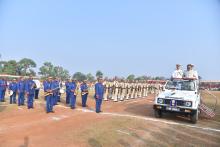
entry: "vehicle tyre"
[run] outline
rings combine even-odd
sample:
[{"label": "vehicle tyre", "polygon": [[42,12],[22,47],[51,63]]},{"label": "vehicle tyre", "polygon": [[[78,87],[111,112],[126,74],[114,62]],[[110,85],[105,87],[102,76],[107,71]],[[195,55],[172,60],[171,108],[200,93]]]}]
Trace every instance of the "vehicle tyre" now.
[{"label": "vehicle tyre", "polygon": [[190,118],[192,123],[195,124],[197,123],[198,119],[198,110],[197,110],[193,113],[192,113],[190,117],[192,118]]},{"label": "vehicle tyre", "polygon": [[154,113],[156,118],[162,118],[162,111],[160,110],[155,110]]}]

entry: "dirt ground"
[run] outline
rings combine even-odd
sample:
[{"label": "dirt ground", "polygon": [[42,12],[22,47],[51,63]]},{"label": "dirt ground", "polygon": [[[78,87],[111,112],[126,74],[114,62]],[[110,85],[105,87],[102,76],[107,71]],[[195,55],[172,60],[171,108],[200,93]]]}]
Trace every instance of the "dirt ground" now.
[{"label": "dirt ground", "polygon": [[[19,107],[16,105],[9,105],[8,101],[0,104],[0,147],[47,147],[51,146],[58,147],[132,147],[159,146],[213,146],[220,147],[220,98],[216,111],[216,117],[211,120],[201,116],[197,124],[191,124],[188,118],[183,117],[170,114],[166,114],[162,119],[155,119],[152,107],[153,105],[154,95],[149,95],[148,97],[128,100],[127,101],[117,102],[107,101],[103,103],[102,108],[103,112],[99,114],[94,113],[95,102],[91,96],[88,100],[88,107],[84,109],[80,105],[81,99],[79,95],[77,98],[77,107],[74,111],[64,104],[64,98],[54,109],[56,113],[46,114],[45,111],[45,103],[42,97],[38,100],[35,100],[35,109],[28,110],[26,106]],[[209,96],[204,94],[205,100],[210,105],[215,102],[208,97]],[[220,96],[220,92],[213,93],[219,97]]]}]

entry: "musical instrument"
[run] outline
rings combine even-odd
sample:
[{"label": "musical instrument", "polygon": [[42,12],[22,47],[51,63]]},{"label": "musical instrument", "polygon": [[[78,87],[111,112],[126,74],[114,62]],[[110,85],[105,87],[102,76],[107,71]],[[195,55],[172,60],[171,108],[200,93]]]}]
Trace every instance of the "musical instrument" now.
[{"label": "musical instrument", "polygon": [[58,88],[55,88],[51,90],[52,92],[44,92],[44,95],[45,97],[53,94],[53,91],[54,91],[60,88],[61,87],[56,87]]},{"label": "musical instrument", "polygon": [[88,94],[88,90],[84,90],[84,92],[83,90],[81,94],[83,95]]},{"label": "musical instrument", "polygon": [[12,96],[14,92],[11,90],[9,90],[9,96]]},{"label": "musical instrument", "polygon": [[62,94],[66,93],[65,92],[63,88],[62,88],[58,91]]}]

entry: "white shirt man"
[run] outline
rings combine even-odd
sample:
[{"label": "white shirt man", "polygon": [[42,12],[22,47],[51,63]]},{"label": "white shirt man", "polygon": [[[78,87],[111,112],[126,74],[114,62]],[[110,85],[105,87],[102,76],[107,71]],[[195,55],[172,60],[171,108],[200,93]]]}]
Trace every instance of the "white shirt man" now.
[{"label": "white shirt man", "polygon": [[178,64],[176,65],[176,69],[172,74],[172,78],[175,79],[179,79],[183,78],[183,72],[180,67],[182,66]]},{"label": "white shirt man", "polygon": [[190,64],[187,65],[187,69],[184,73],[184,76],[185,78],[189,78],[193,79],[198,80],[198,73],[196,71],[192,70],[192,67],[194,67]]},{"label": "white shirt man", "polygon": [[195,65],[191,64],[193,72],[194,72],[194,77],[195,75],[196,79],[199,79],[198,73],[195,69],[194,71],[194,66]]}]

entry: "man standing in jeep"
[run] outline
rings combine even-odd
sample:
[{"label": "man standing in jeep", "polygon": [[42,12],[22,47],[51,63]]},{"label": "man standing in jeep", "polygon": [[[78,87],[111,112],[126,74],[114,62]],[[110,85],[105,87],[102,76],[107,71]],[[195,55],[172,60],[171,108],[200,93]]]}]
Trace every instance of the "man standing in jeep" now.
[{"label": "man standing in jeep", "polygon": [[185,78],[189,78],[193,79],[198,80],[198,74],[195,73],[193,69],[193,65],[192,64],[188,64],[187,66],[187,70],[184,72],[184,76]]},{"label": "man standing in jeep", "polygon": [[172,76],[173,79],[181,79],[183,76],[183,72],[181,68],[181,65],[180,64],[176,64],[176,69],[173,73]]}]

